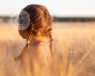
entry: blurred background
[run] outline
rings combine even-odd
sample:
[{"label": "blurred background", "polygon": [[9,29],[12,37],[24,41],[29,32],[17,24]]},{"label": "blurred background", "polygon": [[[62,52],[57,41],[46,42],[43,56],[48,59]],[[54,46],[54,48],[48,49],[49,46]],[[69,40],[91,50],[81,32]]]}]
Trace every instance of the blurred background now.
[{"label": "blurred background", "polygon": [[4,23],[10,23],[10,17],[12,14],[14,12],[22,9],[26,6],[30,4],[40,4],[46,6],[50,13],[53,19],[53,22],[94,22],[95,20],[95,7],[94,9],[95,5],[94,6],[95,1],[93,0],[82,0],[84,1],[80,0],[67,0],[69,1],[63,0],[58,0],[60,1],[56,0],[51,0],[53,1],[47,0],[49,1],[43,0],[38,1],[40,0],[31,1],[33,0],[24,1],[26,0],[19,0],[21,1],[17,0],[15,1],[11,0],[7,1],[3,0],[2,2],[1,0],[0,7],[0,25]]},{"label": "blurred background", "polygon": [[[14,57],[18,56],[25,45],[25,40],[21,38],[19,34],[18,35],[18,30],[13,29],[11,26],[10,22],[10,18],[13,12],[16,11],[23,9],[26,6],[30,4],[40,4],[46,6],[53,19],[52,29],[53,28],[52,34],[54,39],[53,44],[54,54],[53,63],[53,67],[52,76],[95,76],[95,35],[95,0],[0,0],[0,76],[13,76],[15,75],[19,76],[19,74],[17,74],[17,70],[19,65],[19,60],[18,62],[14,62]],[[44,72],[43,75],[44,76]]]}]

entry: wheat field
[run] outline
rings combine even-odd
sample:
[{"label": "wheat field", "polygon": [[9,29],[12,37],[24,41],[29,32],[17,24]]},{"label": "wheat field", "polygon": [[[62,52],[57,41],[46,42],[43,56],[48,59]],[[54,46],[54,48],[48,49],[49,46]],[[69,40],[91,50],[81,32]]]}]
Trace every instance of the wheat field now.
[{"label": "wheat field", "polygon": [[[52,72],[52,76],[95,76],[95,28],[94,26],[92,27],[73,27],[57,28],[53,28],[53,32],[52,33],[54,41],[53,42],[54,55],[53,58]],[[0,76],[19,76],[17,69],[19,62],[20,61],[14,62],[14,57],[19,55],[22,49],[25,45],[25,40],[20,37],[17,30],[13,29],[10,25],[1,25],[0,28]],[[42,76],[47,76],[43,73],[45,72],[41,72],[44,74]],[[66,23],[63,23],[60,25],[64,24]],[[94,22],[93,25],[95,24]],[[36,74],[35,76],[37,76]],[[40,76],[42,75],[38,75]]]}]

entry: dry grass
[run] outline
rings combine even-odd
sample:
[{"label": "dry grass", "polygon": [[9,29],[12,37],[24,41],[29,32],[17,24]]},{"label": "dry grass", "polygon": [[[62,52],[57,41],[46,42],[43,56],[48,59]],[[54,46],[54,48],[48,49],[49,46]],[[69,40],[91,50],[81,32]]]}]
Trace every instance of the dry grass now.
[{"label": "dry grass", "polygon": [[[52,76],[95,76],[95,29],[94,27],[91,27],[87,28],[57,28],[53,29],[53,39],[54,37],[53,46],[54,50],[53,65]],[[19,76],[17,69],[19,62],[14,62],[13,58],[19,54],[20,54],[21,51],[25,44],[25,40],[24,40],[19,36],[18,32],[9,26],[0,26],[0,76]],[[43,72],[43,76],[44,75],[45,73]]]}]

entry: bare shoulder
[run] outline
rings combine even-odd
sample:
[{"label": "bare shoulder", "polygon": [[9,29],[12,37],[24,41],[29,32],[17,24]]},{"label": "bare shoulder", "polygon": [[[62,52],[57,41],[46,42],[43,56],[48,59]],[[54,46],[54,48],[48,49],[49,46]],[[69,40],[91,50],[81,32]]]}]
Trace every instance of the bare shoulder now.
[{"label": "bare shoulder", "polygon": [[[33,47],[31,52],[36,54],[38,57],[39,54],[43,54],[43,55],[47,56],[46,53],[47,55],[46,50],[48,51],[49,49],[48,45],[46,43],[42,42],[40,42],[40,43]],[[30,50],[31,50],[31,49],[30,48]]]},{"label": "bare shoulder", "polygon": [[44,62],[49,63],[47,62],[51,63],[52,62],[52,58],[49,46],[45,43],[43,42],[42,42],[38,44],[31,50],[30,55],[33,59],[32,55],[33,56],[36,57],[38,60],[39,61],[43,62],[46,63]]},{"label": "bare shoulder", "polygon": [[44,66],[48,65],[48,59],[47,61],[48,56],[46,52],[45,51],[45,50],[42,46],[38,45],[36,47],[35,45],[35,49],[34,47],[32,54],[33,53],[34,56],[37,60],[40,65],[42,66],[46,65]]},{"label": "bare shoulder", "polygon": [[33,52],[34,54],[35,52],[35,54],[39,59],[40,56],[47,57],[47,53],[45,51],[45,46],[43,46],[43,45],[39,43],[39,44],[34,47]]}]

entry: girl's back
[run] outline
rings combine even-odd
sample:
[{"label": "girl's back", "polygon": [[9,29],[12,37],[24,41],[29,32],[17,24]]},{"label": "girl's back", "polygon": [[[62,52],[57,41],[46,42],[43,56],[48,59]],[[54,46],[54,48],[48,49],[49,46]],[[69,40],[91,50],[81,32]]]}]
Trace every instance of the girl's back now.
[{"label": "girl's back", "polygon": [[[52,56],[51,56],[51,53],[47,43],[43,41],[41,41],[37,43],[33,47],[29,48],[29,49],[25,50],[25,54],[21,60],[20,62],[20,67],[19,68],[21,70],[21,66],[25,68],[23,68],[25,72],[24,73],[28,71],[30,71],[30,73],[34,74],[34,69],[36,73],[36,71],[39,71],[40,72],[42,71],[42,68],[46,68],[46,66],[48,64],[48,67],[51,72],[51,65],[52,65]],[[41,47],[43,50],[41,50],[42,51],[37,53],[37,51],[40,51],[40,50],[36,50],[37,49],[37,47]],[[41,67],[39,70],[38,69],[35,69],[35,67],[40,64],[40,67]],[[46,58],[47,60],[45,60],[45,57],[48,57]],[[48,63],[46,65],[44,63]],[[41,56],[41,55],[44,55],[44,56]],[[47,62],[44,62],[47,61]],[[49,72],[46,72],[49,73]],[[34,53],[34,52],[36,52]],[[38,49],[39,49],[39,48]],[[39,54],[38,54],[39,53]],[[30,67],[31,67],[31,68]],[[30,69],[29,68],[30,68]],[[22,74],[21,75],[22,75]]]}]

